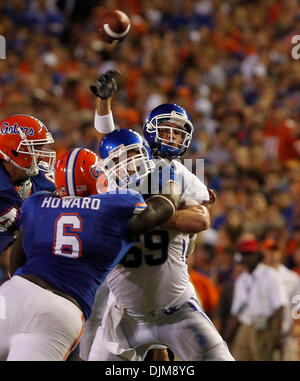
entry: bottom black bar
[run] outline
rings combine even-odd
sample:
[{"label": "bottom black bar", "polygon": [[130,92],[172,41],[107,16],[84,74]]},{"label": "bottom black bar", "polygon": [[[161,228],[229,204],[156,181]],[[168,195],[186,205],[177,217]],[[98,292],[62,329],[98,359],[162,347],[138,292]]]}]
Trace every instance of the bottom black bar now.
[{"label": "bottom black bar", "polygon": [[200,377],[207,373],[210,377],[217,374],[223,377],[230,377],[236,374],[241,375],[254,376],[256,379],[263,372],[269,375],[276,374],[277,376],[289,374],[288,370],[300,370],[300,362],[184,362],[182,361],[174,362],[89,362],[73,361],[75,362],[0,362],[0,373],[1,377],[7,373],[10,377],[19,375],[26,376],[30,376],[39,371],[47,371],[47,376],[54,372],[58,375],[67,375],[86,376],[95,370],[97,377],[113,377],[123,381],[122,377],[133,379],[149,378],[153,380],[166,377],[179,378],[183,377],[188,378]]}]

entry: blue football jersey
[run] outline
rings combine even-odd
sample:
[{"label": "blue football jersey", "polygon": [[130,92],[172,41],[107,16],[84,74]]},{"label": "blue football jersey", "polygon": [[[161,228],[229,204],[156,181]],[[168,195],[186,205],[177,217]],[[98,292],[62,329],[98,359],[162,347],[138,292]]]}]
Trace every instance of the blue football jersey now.
[{"label": "blue football jersey", "polygon": [[[0,254],[13,242],[14,236],[14,232],[20,227],[20,208],[24,200],[21,196],[23,190],[19,188],[19,194],[15,186],[11,181],[9,176],[2,163],[0,161]],[[52,179],[46,176],[43,171],[38,174],[27,181],[29,190],[27,193],[34,193],[41,190],[55,191],[55,185]]]},{"label": "blue football jersey", "polygon": [[143,198],[139,193],[132,191],[125,193],[112,192],[88,197],[66,197],[62,198],[47,192],[39,192],[27,199],[24,203],[21,210],[22,217],[23,245],[27,260],[25,265],[16,271],[15,275],[30,274],[40,277],[57,289],[74,298],[81,307],[86,319],[90,314],[96,291],[109,272],[123,257],[134,243],[127,238],[127,227],[132,215],[147,208]]}]

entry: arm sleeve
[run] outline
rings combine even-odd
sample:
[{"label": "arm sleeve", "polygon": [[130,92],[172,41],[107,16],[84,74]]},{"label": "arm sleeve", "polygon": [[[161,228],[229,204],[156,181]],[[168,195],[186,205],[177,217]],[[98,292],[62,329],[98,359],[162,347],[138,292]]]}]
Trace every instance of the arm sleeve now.
[{"label": "arm sleeve", "polygon": [[107,134],[115,130],[115,127],[112,114],[111,110],[110,113],[106,115],[98,115],[97,110],[95,110],[94,122],[94,126],[97,131],[102,134]]},{"label": "arm sleeve", "polygon": [[129,238],[132,240],[137,240],[140,235],[152,230],[156,227],[162,224],[172,217],[176,209],[172,201],[164,196],[157,195],[147,200],[147,208],[144,209],[143,212],[138,215],[134,215],[129,222],[128,231]]},{"label": "arm sleeve", "polygon": [[134,215],[142,213],[147,207],[147,205],[143,200],[142,202],[138,202],[135,204],[135,208],[133,212]]}]

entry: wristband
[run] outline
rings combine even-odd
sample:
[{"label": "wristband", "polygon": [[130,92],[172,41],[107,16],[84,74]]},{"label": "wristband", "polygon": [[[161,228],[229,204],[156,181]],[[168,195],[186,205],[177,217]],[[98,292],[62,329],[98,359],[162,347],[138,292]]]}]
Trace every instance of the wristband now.
[{"label": "wristband", "polygon": [[111,110],[110,113],[106,115],[99,115],[97,114],[97,110],[95,110],[94,122],[94,126],[95,128],[98,132],[103,134],[107,134],[114,131],[115,127],[112,114]]}]

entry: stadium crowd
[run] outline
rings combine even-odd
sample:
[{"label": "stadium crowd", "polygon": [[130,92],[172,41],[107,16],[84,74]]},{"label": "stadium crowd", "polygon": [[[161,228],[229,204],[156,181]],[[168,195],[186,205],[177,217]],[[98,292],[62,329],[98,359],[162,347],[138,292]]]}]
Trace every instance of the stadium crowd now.
[{"label": "stadium crowd", "polygon": [[[204,159],[204,182],[217,193],[217,200],[213,207],[211,228],[199,235],[190,265],[205,310],[213,319],[223,290],[234,281],[238,271],[234,259],[239,243],[247,235],[260,242],[270,237],[278,243],[284,264],[300,275],[300,126],[300,63],[291,57],[291,37],[300,33],[300,3],[296,0],[243,1],[239,0],[172,0],[168,1],[150,0],[96,1],[12,0],[0,3],[0,34],[6,36],[7,58],[0,61],[0,120],[15,112],[34,115],[44,122],[53,135],[58,156],[75,145],[97,150],[97,133],[93,127],[94,98],[88,88],[102,72],[116,68],[121,72],[118,81],[118,90],[112,104],[115,123],[121,128],[132,128],[141,133],[146,114],[159,103],[170,102],[178,104],[187,109],[195,128],[194,137],[185,159]],[[103,44],[97,34],[97,20],[106,9],[121,9],[131,17],[132,26],[126,41],[116,46]],[[7,257],[1,256],[0,280],[6,280]]]}]

